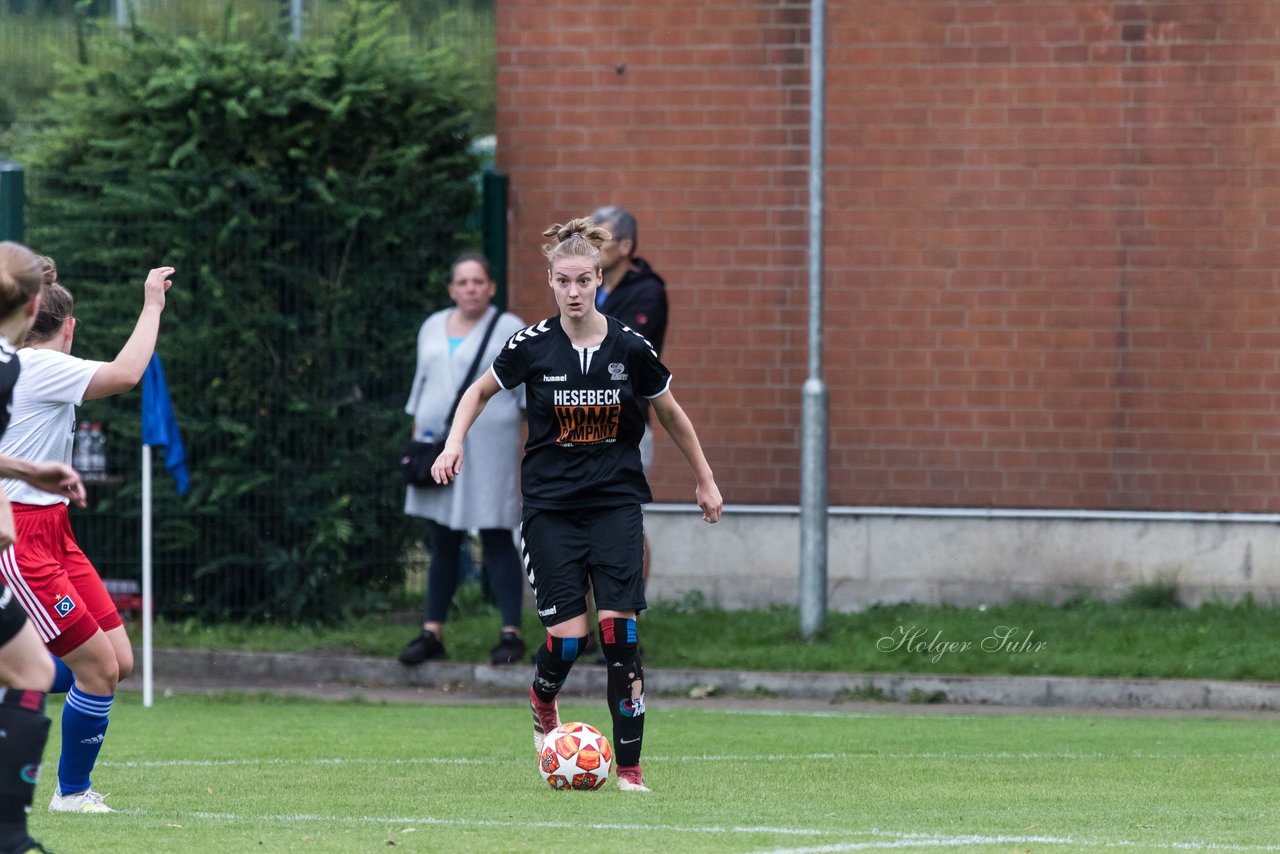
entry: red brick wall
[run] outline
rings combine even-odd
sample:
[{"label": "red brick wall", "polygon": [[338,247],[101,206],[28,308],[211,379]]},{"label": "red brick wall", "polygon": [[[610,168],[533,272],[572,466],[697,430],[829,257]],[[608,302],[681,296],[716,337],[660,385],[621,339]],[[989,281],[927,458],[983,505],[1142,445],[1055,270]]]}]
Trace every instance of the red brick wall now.
[{"label": "red brick wall", "polygon": [[[1125,4],[1004,0],[829,3],[825,375],[830,391],[830,497],[833,504],[1120,508],[1280,511],[1280,301],[1276,271],[1280,264],[1280,3],[1246,0]],[[668,280],[673,315],[664,359],[675,373],[674,391],[695,422],[728,502],[793,504],[799,497],[800,386],[806,377],[808,2],[499,1],[499,167],[511,174],[512,308],[531,320],[554,311],[537,247],[541,228],[609,202],[629,206],[640,218],[640,250]],[[689,501],[693,485],[676,449],[663,440],[652,478],[658,500]]]}]

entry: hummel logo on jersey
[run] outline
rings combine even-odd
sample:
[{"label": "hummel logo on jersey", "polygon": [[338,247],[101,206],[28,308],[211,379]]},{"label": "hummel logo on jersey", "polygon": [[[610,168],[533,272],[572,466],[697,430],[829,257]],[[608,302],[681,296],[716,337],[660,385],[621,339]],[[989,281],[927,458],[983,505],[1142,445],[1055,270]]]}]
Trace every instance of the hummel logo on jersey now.
[{"label": "hummel logo on jersey", "polygon": [[54,603],[54,608],[60,617],[65,617],[75,609],[76,605],[71,597],[65,595]]},{"label": "hummel logo on jersey", "polygon": [[557,606],[553,605],[549,608],[545,609],[539,609],[537,614],[541,617],[551,616],[557,613]]},{"label": "hummel logo on jersey", "polygon": [[562,374],[560,375],[543,375],[541,381],[546,383],[555,382],[567,382],[567,375]]}]

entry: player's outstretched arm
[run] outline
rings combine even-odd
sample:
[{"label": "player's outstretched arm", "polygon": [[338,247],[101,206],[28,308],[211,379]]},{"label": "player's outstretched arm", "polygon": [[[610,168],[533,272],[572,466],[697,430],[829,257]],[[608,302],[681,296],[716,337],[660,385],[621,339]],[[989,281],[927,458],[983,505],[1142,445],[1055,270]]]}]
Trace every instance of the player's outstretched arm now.
[{"label": "player's outstretched arm", "polygon": [[491,371],[486,371],[466,391],[459,402],[444,449],[432,466],[432,477],[438,484],[447,485],[457,476],[462,467],[465,436],[488,402],[501,388]]},{"label": "player's outstretched arm", "polygon": [[140,381],[155,349],[161,315],[165,307],[167,290],[173,285],[170,277],[176,270],[171,267],[161,267],[150,270],[144,285],[144,304],[132,333],[113,361],[104,364],[96,371],[85,392],[85,399],[97,399],[122,393],[131,389]]},{"label": "player's outstretched arm", "polygon": [[663,427],[683,454],[696,479],[695,498],[703,513],[703,520],[713,524],[720,519],[723,508],[722,498],[691,421],[669,390],[650,401]]},{"label": "player's outstretched arm", "polygon": [[21,480],[38,489],[67,498],[80,507],[86,507],[86,490],[80,475],[76,470],[66,464],[55,462],[33,462],[5,455],[0,455],[0,477],[16,479]]}]

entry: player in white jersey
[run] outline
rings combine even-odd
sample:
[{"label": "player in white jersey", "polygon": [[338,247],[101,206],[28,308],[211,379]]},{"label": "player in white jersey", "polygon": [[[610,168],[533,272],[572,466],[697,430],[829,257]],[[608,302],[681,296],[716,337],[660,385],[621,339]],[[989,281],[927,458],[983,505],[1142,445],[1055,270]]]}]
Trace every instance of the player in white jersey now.
[{"label": "player in white jersey", "polygon": [[[28,835],[27,819],[51,722],[44,713],[45,699],[54,678],[54,664],[10,589],[0,584],[0,695],[0,825],[0,853],[46,850]],[[20,374],[20,365],[14,345],[22,342],[36,315],[46,271],[39,257],[25,247],[12,242],[0,242],[0,434],[9,423],[13,390]],[[84,486],[76,472],[62,463],[32,463],[0,455],[0,477],[17,478],[34,487],[62,495],[84,507]],[[14,523],[7,496],[0,492],[0,560],[11,557],[15,534]]]},{"label": "player in white jersey", "polygon": [[463,396],[444,449],[431,470],[438,483],[449,483],[463,467],[463,438],[490,398],[502,390],[525,385],[528,433],[521,475],[524,506],[521,530],[523,557],[548,640],[538,650],[529,701],[533,710],[535,747],[541,748],[542,735],[559,723],[556,697],[589,636],[586,598],[590,589],[598,612],[601,647],[607,663],[607,692],[621,790],[646,792],[640,762],[645,710],[643,668],[638,651],[637,614],[644,609],[642,504],[652,500],[640,458],[639,444],[645,428],[641,400],[648,400],[662,424],[691,467],[695,480],[695,498],[707,523],[720,519],[724,503],[690,420],[670,392],[670,375],[645,337],[597,310],[595,297],[602,280],[600,246],[610,234],[584,218],[547,229],[548,280],[560,312],[512,336],[492,366]]},{"label": "player in white jersey", "polygon": [[[125,627],[95,568],[75,541],[64,500],[25,488],[24,484],[4,480],[3,487],[12,497],[17,537],[12,561],[0,562],[0,571],[28,614],[49,651],[64,662],[70,673],[60,672],[55,691],[62,681],[70,682],[62,715],[62,745],[56,786],[48,808],[53,812],[112,813],[91,783],[91,774],[104,739],[118,681],[133,671],[133,652]],[[84,360],[71,355],[77,323],[72,295],[58,282],[43,286],[40,306],[26,345],[18,354],[24,368],[15,389],[11,425],[0,440],[0,452],[35,462],[70,460],[76,404],[129,391],[140,381],[153,352],[173,267],[151,269],[143,286],[143,305],[132,333],[113,360],[106,362]]]}]

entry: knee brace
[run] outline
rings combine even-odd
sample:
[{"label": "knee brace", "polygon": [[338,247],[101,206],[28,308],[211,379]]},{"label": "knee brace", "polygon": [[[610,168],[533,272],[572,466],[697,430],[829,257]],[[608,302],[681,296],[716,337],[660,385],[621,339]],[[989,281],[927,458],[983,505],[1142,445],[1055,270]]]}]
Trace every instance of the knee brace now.
[{"label": "knee brace", "polygon": [[548,635],[547,642],[539,647],[535,660],[535,676],[533,689],[541,700],[550,701],[557,695],[574,663],[586,645],[588,637],[559,638]]}]

